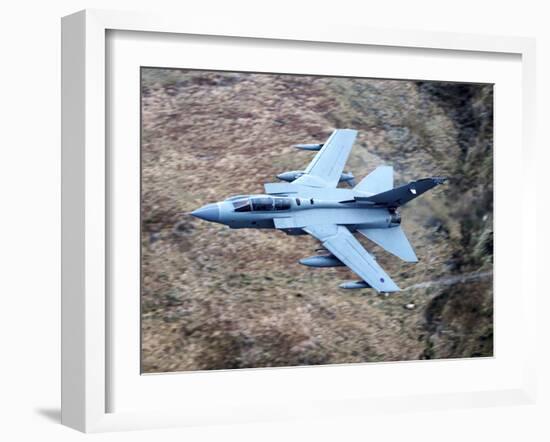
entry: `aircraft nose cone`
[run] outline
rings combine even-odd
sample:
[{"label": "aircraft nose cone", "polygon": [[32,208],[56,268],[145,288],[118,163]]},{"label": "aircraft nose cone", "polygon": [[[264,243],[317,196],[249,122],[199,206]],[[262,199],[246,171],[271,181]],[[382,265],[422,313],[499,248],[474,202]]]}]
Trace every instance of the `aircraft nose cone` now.
[{"label": "aircraft nose cone", "polygon": [[193,216],[207,221],[218,222],[220,218],[220,212],[218,204],[214,203],[215,204],[208,204],[190,213]]}]

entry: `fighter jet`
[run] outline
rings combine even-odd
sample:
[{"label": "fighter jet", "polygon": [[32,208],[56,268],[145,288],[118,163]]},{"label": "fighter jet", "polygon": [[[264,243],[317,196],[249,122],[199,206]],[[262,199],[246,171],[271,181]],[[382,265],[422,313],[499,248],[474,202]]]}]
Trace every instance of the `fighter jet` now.
[{"label": "fighter jet", "polygon": [[[324,253],[299,260],[301,264],[313,267],[327,267],[346,266],[359,276],[361,280],[342,283],[339,287],[347,289],[371,288],[380,293],[395,292],[401,290],[377,262],[375,257],[367,251],[355,237],[353,233],[358,232],[387,251],[407,262],[418,262],[417,257],[401,226],[400,207],[434,187],[445,182],[446,177],[435,177],[420,179],[394,188],[393,170],[392,166],[380,166],[354,186],[352,173],[342,172],[357,135],[356,129],[336,129],[324,144],[301,144],[294,147],[318,152],[305,170],[286,172],[278,176],[285,183],[265,183],[265,194],[232,196],[223,201],[206,205],[192,212],[193,216],[209,221],[223,224],[233,228],[277,229],[292,235],[309,234],[321,242]],[[340,182],[351,183],[352,188],[337,188]]]}]

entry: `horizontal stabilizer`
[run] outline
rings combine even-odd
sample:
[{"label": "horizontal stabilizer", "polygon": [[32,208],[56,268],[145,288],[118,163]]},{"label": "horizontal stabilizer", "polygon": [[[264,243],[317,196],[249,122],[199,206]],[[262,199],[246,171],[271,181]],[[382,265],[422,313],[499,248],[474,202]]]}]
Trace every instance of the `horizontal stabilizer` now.
[{"label": "horizontal stabilizer", "polygon": [[417,262],[418,259],[401,226],[395,226],[397,227],[372,229],[358,229],[359,232],[378,245],[406,262]]},{"label": "horizontal stabilizer", "polygon": [[393,166],[380,166],[363,178],[359,184],[353,189],[363,193],[374,195],[393,189]]},{"label": "horizontal stabilizer", "polygon": [[370,204],[379,207],[386,207],[395,208],[403,205],[434,187],[445,182],[447,178],[443,177],[434,177],[432,178],[427,178],[414,181],[402,186],[367,197],[358,196],[354,197],[356,201]]}]

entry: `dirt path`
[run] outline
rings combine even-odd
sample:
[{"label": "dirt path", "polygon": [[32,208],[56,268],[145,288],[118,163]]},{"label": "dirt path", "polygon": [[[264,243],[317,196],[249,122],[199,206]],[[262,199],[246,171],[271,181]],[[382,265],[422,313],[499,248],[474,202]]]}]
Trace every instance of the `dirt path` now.
[{"label": "dirt path", "polygon": [[452,285],[480,280],[486,278],[493,277],[493,271],[487,271],[485,272],[477,272],[466,274],[451,276],[443,278],[425,282],[414,284],[403,289],[402,291],[408,291],[416,289],[423,289],[431,287],[440,286],[448,286]]}]

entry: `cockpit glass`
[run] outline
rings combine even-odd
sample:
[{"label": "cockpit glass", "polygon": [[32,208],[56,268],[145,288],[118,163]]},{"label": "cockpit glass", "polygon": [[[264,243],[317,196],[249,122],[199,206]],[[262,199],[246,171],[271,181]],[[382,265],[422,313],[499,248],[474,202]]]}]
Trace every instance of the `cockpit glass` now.
[{"label": "cockpit glass", "polygon": [[230,200],[236,212],[262,211],[289,210],[291,207],[291,202],[290,198],[278,197],[274,198],[270,197],[256,197],[254,198],[248,198],[234,199]]},{"label": "cockpit glass", "polygon": [[269,211],[273,210],[273,198],[265,197],[260,197],[258,198],[253,198],[252,201],[252,210],[255,211]]},{"label": "cockpit glass", "polygon": [[275,210],[289,210],[291,207],[291,200],[288,198],[278,198],[274,199],[274,204]]},{"label": "cockpit glass", "polygon": [[243,199],[233,200],[232,203],[236,212],[247,212],[251,211],[251,207],[250,200],[247,198]]}]

